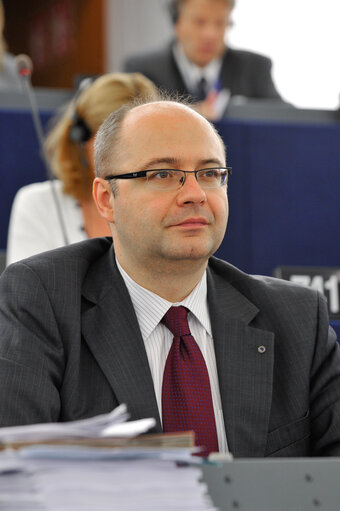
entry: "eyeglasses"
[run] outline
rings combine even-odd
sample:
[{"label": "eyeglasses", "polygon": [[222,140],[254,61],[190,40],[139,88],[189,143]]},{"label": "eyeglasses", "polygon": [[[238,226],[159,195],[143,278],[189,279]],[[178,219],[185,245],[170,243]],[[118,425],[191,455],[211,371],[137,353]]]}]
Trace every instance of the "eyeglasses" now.
[{"label": "eyeglasses", "polygon": [[175,190],[181,188],[185,182],[187,174],[194,174],[199,185],[204,189],[215,189],[227,185],[228,177],[232,172],[232,167],[215,167],[213,168],[208,168],[192,171],[188,171],[173,169],[164,169],[146,170],[124,174],[116,175],[107,175],[104,179],[108,181],[115,179],[125,179],[146,178],[146,184],[150,189],[159,190]]}]

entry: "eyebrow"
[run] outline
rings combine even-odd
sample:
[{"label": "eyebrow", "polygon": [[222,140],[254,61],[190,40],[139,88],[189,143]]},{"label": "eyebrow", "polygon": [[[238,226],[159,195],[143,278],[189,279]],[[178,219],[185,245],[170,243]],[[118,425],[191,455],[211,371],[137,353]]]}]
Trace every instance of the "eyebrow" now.
[{"label": "eyebrow", "polygon": [[[141,168],[141,170],[146,170],[151,167],[159,165],[168,165],[179,168],[180,166],[180,160],[176,158],[170,157],[164,157],[160,158],[155,158],[148,161]],[[199,160],[197,167],[200,168],[209,165],[223,166],[225,165],[224,161],[223,164],[219,159],[215,158],[209,158],[205,159]]]}]

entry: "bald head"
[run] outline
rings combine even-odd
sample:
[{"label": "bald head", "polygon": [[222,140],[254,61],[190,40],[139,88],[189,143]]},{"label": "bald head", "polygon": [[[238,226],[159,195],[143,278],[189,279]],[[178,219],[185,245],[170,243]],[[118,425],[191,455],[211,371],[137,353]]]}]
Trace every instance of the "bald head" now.
[{"label": "bald head", "polygon": [[[147,102],[125,106],[113,113],[104,121],[97,134],[95,145],[95,160],[97,176],[104,177],[110,174],[121,173],[123,168],[133,155],[145,155],[150,154],[150,161],[161,156],[156,156],[156,147],[162,147],[163,155],[166,148],[166,141],[181,129],[182,137],[177,143],[182,146],[189,146],[194,143],[195,133],[204,132],[222,156],[221,166],[225,161],[225,149],[223,141],[211,123],[185,103],[164,99],[165,100]],[[169,148],[167,157],[171,157]],[[136,171],[132,167],[129,171]]]},{"label": "bald head", "polygon": [[192,122],[197,122],[204,123],[212,128],[209,122],[200,114],[189,105],[181,102],[168,100],[161,100],[137,105],[130,109],[125,117],[124,125],[129,127],[129,123],[138,123],[143,122],[151,117],[155,120],[158,119],[165,122],[171,117],[176,116],[179,120],[185,117],[192,118]]}]

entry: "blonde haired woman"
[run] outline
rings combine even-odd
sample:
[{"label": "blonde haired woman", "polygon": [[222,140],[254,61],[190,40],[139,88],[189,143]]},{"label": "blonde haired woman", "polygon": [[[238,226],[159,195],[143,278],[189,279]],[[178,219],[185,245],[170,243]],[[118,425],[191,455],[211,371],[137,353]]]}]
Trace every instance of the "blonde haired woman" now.
[{"label": "blonde haired woman", "polygon": [[[14,262],[37,253],[88,238],[110,235],[108,226],[99,215],[92,198],[92,183],[94,176],[94,167],[93,148],[95,135],[100,125],[110,113],[138,96],[157,98],[157,89],[149,80],[139,73],[111,73],[98,78],[72,101],[49,133],[46,140],[46,149],[52,173],[58,178],[54,183],[54,191],[57,196],[62,218],[59,217],[53,194],[53,190],[50,182],[35,183],[24,187],[17,193],[13,203],[10,221],[7,249],[7,264]],[[66,239],[62,228],[60,223],[64,224]]]}]

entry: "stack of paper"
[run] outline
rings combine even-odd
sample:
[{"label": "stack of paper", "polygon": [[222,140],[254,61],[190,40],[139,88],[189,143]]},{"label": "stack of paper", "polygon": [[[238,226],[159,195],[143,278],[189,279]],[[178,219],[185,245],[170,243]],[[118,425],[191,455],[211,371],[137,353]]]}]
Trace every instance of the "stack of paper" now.
[{"label": "stack of paper", "polygon": [[36,425],[11,428],[0,428],[0,441],[3,446],[0,456],[0,510],[51,511],[83,511],[186,510],[199,511],[214,509],[207,494],[207,488],[201,481],[200,458],[192,457],[192,434],[170,435],[138,435],[154,425],[153,419],[126,423],[127,416],[126,409],[123,405],[109,414],[86,420],[67,423]]},{"label": "stack of paper", "polygon": [[97,416],[87,419],[69,422],[57,423],[48,423],[11,427],[0,428],[0,443],[4,444],[26,442],[24,443],[57,439],[96,438],[110,436],[116,437],[121,436],[127,437],[131,436],[135,436],[146,431],[155,425],[155,420],[151,418],[137,421],[126,422],[129,416],[127,412],[126,405],[122,404],[110,413]]}]

